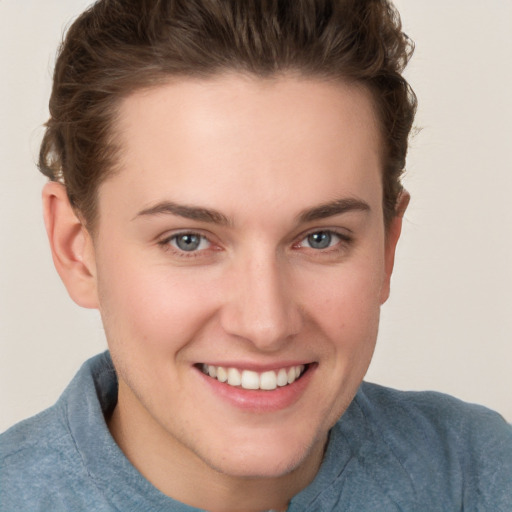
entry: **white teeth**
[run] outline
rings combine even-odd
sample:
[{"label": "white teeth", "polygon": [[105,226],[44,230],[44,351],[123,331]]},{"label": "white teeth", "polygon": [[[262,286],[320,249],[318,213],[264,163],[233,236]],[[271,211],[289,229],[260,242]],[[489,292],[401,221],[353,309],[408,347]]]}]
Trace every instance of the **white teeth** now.
[{"label": "white teeth", "polygon": [[242,371],[241,387],[245,389],[250,389],[254,390],[260,388],[259,376],[257,372],[246,370]]},{"label": "white teeth", "polygon": [[280,369],[277,375],[277,385],[281,387],[285,386],[288,384],[288,380],[287,373],[286,369]]},{"label": "white teeth", "polygon": [[305,369],[305,365],[300,365],[287,368],[282,368],[275,371],[271,370],[260,373],[250,370],[239,370],[235,368],[226,368],[221,366],[217,366],[202,364],[201,368],[204,374],[235,387],[241,387],[248,390],[256,390],[260,389],[269,391],[274,390],[278,387],[282,387],[292,383],[301,376]]},{"label": "white teeth", "polygon": [[217,379],[221,382],[226,382],[228,378],[227,372],[225,368],[221,367],[217,367]]},{"label": "white teeth", "polygon": [[241,377],[240,373],[237,369],[233,368],[229,368],[227,371],[227,381],[229,385],[234,386],[240,386],[241,384]]},{"label": "white teeth", "polygon": [[273,390],[277,388],[277,377],[275,372],[273,371],[266,371],[268,372],[263,372],[260,376],[260,382],[259,387],[264,390]]}]

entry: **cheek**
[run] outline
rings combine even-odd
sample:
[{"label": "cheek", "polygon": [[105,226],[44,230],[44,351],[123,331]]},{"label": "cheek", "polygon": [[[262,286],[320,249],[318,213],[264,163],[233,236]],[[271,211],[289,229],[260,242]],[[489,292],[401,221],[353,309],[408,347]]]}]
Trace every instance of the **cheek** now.
[{"label": "cheek", "polygon": [[377,330],[380,311],[380,303],[382,283],[383,267],[380,261],[371,261],[358,264],[337,267],[323,279],[321,286],[308,286],[309,293],[305,295],[311,313],[314,317],[316,324],[321,325],[323,330],[331,340],[338,340],[346,345],[363,342],[366,332],[369,337]]},{"label": "cheek", "polygon": [[189,273],[178,270],[171,272],[163,266],[153,267],[124,260],[124,265],[108,264],[104,266],[104,270],[98,277],[100,300],[100,307],[109,344],[121,343],[125,345],[130,344],[132,349],[152,349],[160,353],[168,351],[175,352],[190,341],[202,327],[214,307],[211,303],[208,284]]},{"label": "cheek", "polygon": [[332,273],[329,280],[325,279],[325,286],[312,288],[308,298],[308,310],[310,314],[310,323],[312,327],[310,339],[315,340],[314,349],[320,351],[320,358],[323,364],[325,381],[322,396],[318,403],[325,412],[324,425],[326,429],[331,428],[352,400],[368,368],[374,351],[378,330],[380,311],[380,280],[375,279],[375,274],[371,274],[366,266],[351,265],[350,268],[341,266]]}]

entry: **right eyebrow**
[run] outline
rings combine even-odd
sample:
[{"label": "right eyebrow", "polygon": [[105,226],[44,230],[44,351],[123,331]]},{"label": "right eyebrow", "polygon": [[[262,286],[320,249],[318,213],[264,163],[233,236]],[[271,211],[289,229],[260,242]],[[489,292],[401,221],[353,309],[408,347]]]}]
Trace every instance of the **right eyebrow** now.
[{"label": "right eyebrow", "polygon": [[342,214],[352,211],[370,212],[371,208],[367,202],[358,199],[349,197],[336,200],[326,203],[317,206],[303,211],[298,217],[299,221],[303,223],[314,221]]},{"label": "right eyebrow", "polygon": [[180,204],[170,201],[163,201],[144,209],[137,213],[133,220],[140,217],[162,215],[174,215],[193,220],[222,225],[230,225],[231,221],[223,214],[217,211],[217,210]]}]

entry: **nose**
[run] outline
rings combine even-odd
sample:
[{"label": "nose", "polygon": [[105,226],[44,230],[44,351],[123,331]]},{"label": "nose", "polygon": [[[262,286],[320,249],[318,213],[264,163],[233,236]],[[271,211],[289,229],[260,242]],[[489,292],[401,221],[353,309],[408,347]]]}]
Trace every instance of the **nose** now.
[{"label": "nose", "polygon": [[236,265],[231,269],[230,288],[226,294],[228,298],[223,306],[221,314],[221,321],[223,329],[229,334],[246,340],[259,350],[270,352],[277,351],[294,337],[301,329],[302,319],[300,308],[295,299],[294,288],[285,264],[280,264],[276,256],[258,256],[253,254],[241,263]]}]

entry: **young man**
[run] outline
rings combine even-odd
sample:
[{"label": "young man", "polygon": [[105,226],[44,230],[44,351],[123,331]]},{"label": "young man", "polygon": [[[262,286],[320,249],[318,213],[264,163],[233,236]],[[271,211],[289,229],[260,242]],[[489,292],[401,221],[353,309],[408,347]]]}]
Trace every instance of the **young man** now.
[{"label": "young man", "polygon": [[212,511],[447,510],[507,510],[512,504],[512,432],[498,414],[439,395],[402,393],[362,382],[375,346],[381,304],[388,298],[394,254],[409,196],[399,185],[415,108],[415,97],[401,75],[411,50],[392,7],[386,1],[279,1],[192,0],[130,2],[101,0],[71,26],[56,66],[48,126],[41,150],[40,168],[50,179],[43,192],[45,220],[55,265],[72,298],[81,306],[100,309],[110,351],[87,362],[54,407],[2,435],[1,510],[208,510]]}]

